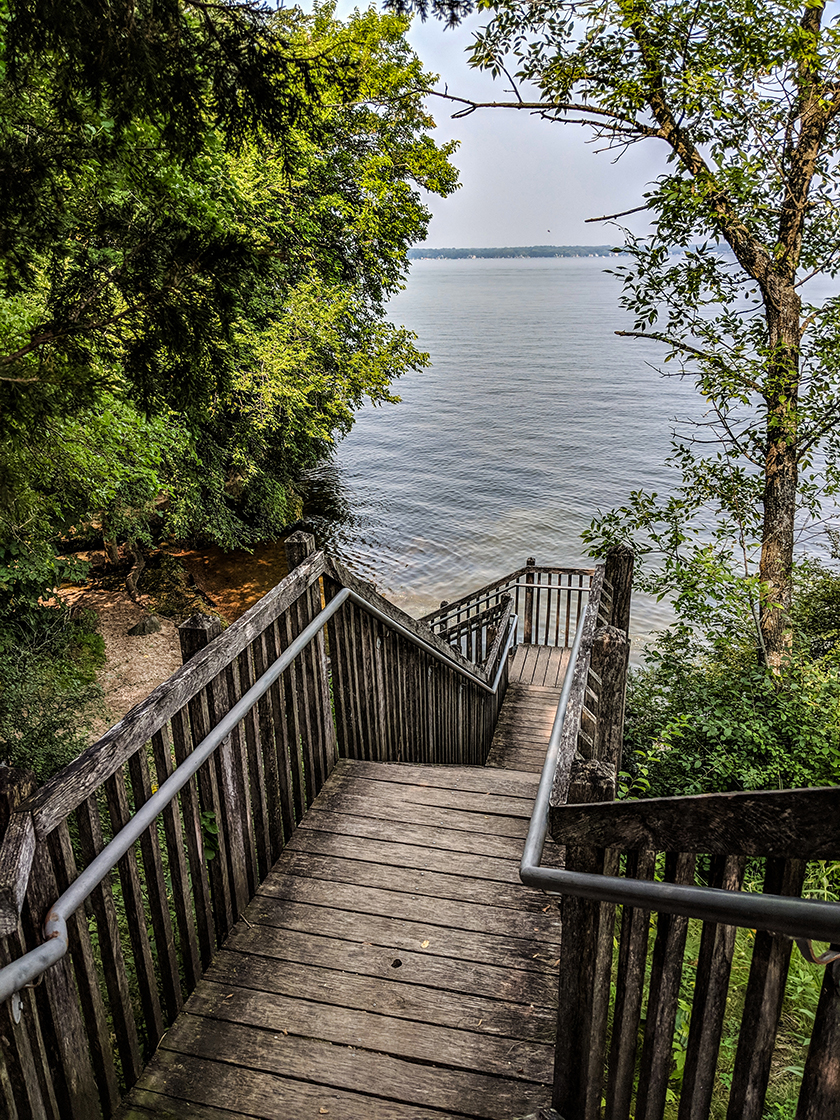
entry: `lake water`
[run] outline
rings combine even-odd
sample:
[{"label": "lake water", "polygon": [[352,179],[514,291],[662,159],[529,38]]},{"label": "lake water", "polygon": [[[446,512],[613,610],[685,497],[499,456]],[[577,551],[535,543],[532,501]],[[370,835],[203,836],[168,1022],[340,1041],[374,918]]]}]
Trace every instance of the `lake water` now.
[{"label": "lake water", "polygon": [[[674,418],[700,414],[700,406],[690,381],[662,377],[655,368],[665,349],[653,342],[615,337],[614,331],[633,325],[618,305],[619,281],[603,271],[610,263],[602,258],[414,261],[407,287],[390,305],[390,318],[414,331],[433,362],[431,368],[405,377],[394,386],[402,398],[400,405],[362,409],[352,432],[339,446],[334,460],[312,473],[306,515],[323,543],[407,612],[418,616],[522,565],[530,555],[541,565],[589,565],[579,535],[596,513],[622,503],[633,489],[667,490],[674,480],[665,466]],[[669,621],[668,607],[636,594],[631,627],[636,662],[646,636]]]}]

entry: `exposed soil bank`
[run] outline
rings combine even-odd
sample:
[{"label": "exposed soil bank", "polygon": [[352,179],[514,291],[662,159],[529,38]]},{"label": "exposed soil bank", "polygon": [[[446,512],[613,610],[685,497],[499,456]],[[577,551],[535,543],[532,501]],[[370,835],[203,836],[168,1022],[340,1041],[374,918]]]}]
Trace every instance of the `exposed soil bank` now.
[{"label": "exposed soil bank", "polygon": [[193,577],[197,586],[201,590],[221,616],[229,623],[234,621],[288,574],[283,541],[262,543],[249,552],[241,550],[226,552],[215,546],[199,549],[182,549],[170,547],[165,550],[179,560]]},{"label": "exposed soil bank", "polygon": [[[262,544],[251,553],[240,551],[226,553],[218,548],[190,549],[168,546],[164,553],[178,561],[191,577],[178,613],[161,608],[170,598],[164,588],[150,593],[141,574],[138,602],[134,602],[124,587],[125,572],[108,564],[104,551],[81,552],[78,557],[91,563],[91,578],[85,586],[65,585],[60,592],[61,598],[72,606],[96,612],[105,645],[106,663],[97,678],[104,691],[107,716],[95,724],[94,740],[180,667],[181,659],[177,625],[197,609],[220,615],[225,622],[232,623],[288,573],[283,546],[282,542]],[[156,614],[162,626],[158,632],[140,636],[130,636],[127,631],[150,614]]]}]

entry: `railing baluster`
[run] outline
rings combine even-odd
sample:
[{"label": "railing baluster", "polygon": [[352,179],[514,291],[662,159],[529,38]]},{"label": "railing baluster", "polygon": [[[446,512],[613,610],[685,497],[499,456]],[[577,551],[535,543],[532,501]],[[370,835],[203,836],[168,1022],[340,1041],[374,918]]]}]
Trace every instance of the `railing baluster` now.
[{"label": "railing baluster", "polygon": [[[195,905],[196,927],[202,969],[208,966],[216,945],[216,936],[207,862],[204,855],[204,841],[201,818],[201,804],[197,779],[193,777],[181,790],[180,799],[190,873],[190,881]],[[181,709],[172,716],[173,745],[177,764],[184,763],[191,750],[191,731],[186,710]]]},{"label": "railing baluster", "polygon": [[[110,1115],[121,1102],[109,1030],[88,928],[84,912],[73,914],[68,924],[70,948],[83,1019],[87,1034],[92,1064],[104,1116]],[[49,839],[58,888],[62,893],[78,875],[67,824],[65,820],[51,835]]]},{"label": "railing baluster", "polygon": [[[829,1117],[836,1117],[840,1108],[840,1085],[838,1081],[838,1055],[840,1051],[840,958],[826,967],[807,1056],[795,1120],[825,1120]],[[840,945],[832,945],[832,949],[839,950]]]},{"label": "railing baluster", "polygon": [[[167,845],[169,873],[179,935],[185,982],[188,992],[193,989],[201,975],[201,969],[191,891],[191,884],[184,851],[185,841],[181,818],[177,801],[172,801],[162,813]],[[170,776],[173,769],[169,745],[163,733],[156,732],[152,740],[158,786]]]},{"label": "railing baluster", "polygon": [[[738,1046],[732,1078],[727,1116],[728,1120],[761,1120],[770,1074],[773,1053],[784,996],[792,945],[789,939],[761,930],[756,930],[751,964],[740,1028]],[[764,892],[798,897],[801,893],[806,867],[805,860],[768,859],[764,879]]]},{"label": "railing baluster", "polygon": [[[139,841],[143,865],[145,893],[149,911],[157,958],[157,971],[160,981],[166,1013],[167,1025],[171,1023],[180,1011],[183,1003],[179,973],[157,832],[157,823],[146,830]],[[134,802],[135,812],[148,800],[152,792],[145,749],[141,749],[129,759],[128,768]]]},{"label": "railing baluster", "polygon": [[[266,726],[266,741],[271,742],[273,731],[271,727],[270,707],[271,699],[267,693],[243,720],[245,743],[243,775],[249,784],[249,809],[252,816],[252,832],[256,862],[255,881],[252,892],[265,877],[273,864],[272,851],[271,828],[277,813],[276,809],[282,805],[276,770],[276,751],[271,751],[274,761],[274,769],[271,775],[272,786],[271,813],[268,807],[268,795],[269,777],[266,772],[266,761],[262,750],[263,736],[261,725],[264,719]],[[251,662],[251,647],[237,657],[241,692],[246,693],[254,683],[254,674]]]},{"label": "railing baluster", "polygon": [[[736,927],[707,922],[703,926],[694,990],[685,1065],[683,1073],[678,1120],[706,1120],[710,1111],[735,941]],[[713,856],[711,886],[727,890],[740,890],[746,862],[745,856]]]},{"label": "railing baluster", "polygon": [[[226,831],[223,824],[223,807],[219,789],[217,759],[213,756],[198,771],[198,783],[202,813],[211,815],[217,831],[214,838],[217,849],[215,856],[209,862],[216,944],[221,944],[233,924],[233,902],[230,889]],[[183,658],[185,662],[207,646],[222,630],[218,620],[197,616],[178,627]],[[206,688],[189,700],[188,706],[192,741],[194,746],[203,740],[210,731],[212,715],[208,718],[211,703]],[[212,818],[207,816],[202,822],[202,832],[206,829]]]},{"label": "railing baluster", "polygon": [[[682,916],[659,913],[649,983],[649,992],[635,1113],[636,1120],[662,1120],[672,1066],[672,1045],[677,1013],[684,954],[689,920]],[[666,853],[665,882],[694,883],[695,855]]]},{"label": "railing baluster", "polygon": [[[632,907],[623,907],[621,926],[607,1092],[604,1120],[629,1120],[638,1045],[638,1038],[646,968],[650,912]],[[656,854],[649,851],[627,853],[627,878],[652,879],[655,871]]]},{"label": "railing baluster", "polygon": [[[149,1054],[154,1050],[164,1030],[164,1019],[157,984],[156,971],[147,932],[147,921],[143,900],[139,872],[134,851],[130,849],[120,860],[118,864],[123,900],[131,945],[146,1035],[146,1049]],[[104,785],[113,835],[128,823],[130,812],[123,776],[119,771],[106,780]]]},{"label": "railing baluster", "polygon": [[[100,951],[116,1045],[122,1067],[123,1080],[130,1085],[137,1081],[142,1069],[142,1061],[134,1011],[131,1005],[130,984],[123,954],[119,923],[109,876],[92,892],[91,903],[99,935]],[[78,835],[85,864],[89,864],[104,848],[99,808],[95,793],[79,806],[77,811]]]}]

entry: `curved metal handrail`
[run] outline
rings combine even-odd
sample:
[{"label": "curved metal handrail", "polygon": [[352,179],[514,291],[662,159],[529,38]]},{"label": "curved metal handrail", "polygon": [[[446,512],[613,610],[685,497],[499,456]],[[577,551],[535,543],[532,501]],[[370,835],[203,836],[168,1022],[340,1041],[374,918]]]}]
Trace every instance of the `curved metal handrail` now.
[{"label": "curved metal handrail", "polygon": [[[507,637],[500,647],[499,665],[492,685],[466,669],[368,601],[354,590],[345,587],[339,591],[197,746],[63,893],[49,910],[44,925],[44,942],[0,970],[0,1004],[14,996],[64,956],[68,949],[68,920],[232,731],[348,599],[354,602],[456,672],[466,677],[486,692],[495,693],[516,631],[516,615],[510,616]],[[19,1017],[19,1003],[12,1008],[15,1017]]]},{"label": "curved metal handrail", "polygon": [[816,940],[840,943],[840,904],[790,897],[729,891],[713,888],[630,879],[544,867],[540,865],[548,830],[549,803],[557,768],[564,724],[575,664],[579,653],[588,604],[582,616],[560,697],[521,860],[520,875],[522,882],[550,894],[568,894],[589,899],[674,914],[741,927],[770,930],[787,935],[797,941]]}]

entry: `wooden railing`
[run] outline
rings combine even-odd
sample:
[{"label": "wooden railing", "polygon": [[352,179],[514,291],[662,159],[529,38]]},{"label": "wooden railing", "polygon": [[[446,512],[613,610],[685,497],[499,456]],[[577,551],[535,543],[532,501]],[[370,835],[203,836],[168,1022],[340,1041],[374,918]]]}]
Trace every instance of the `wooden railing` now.
[{"label": "wooden railing", "polygon": [[[494,640],[481,666],[475,665],[422,623],[409,618],[335,561],[330,561],[330,570],[323,583],[327,602],[342,586],[363,591],[367,601],[426,641],[433,639],[436,648],[447,653],[453,665],[442,663],[431,653],[353,603],[347,603],[328,628],[338,740],[342,756],[372,760],[483,765],[490,748],[499,711],[507,687],[508,659],[503,656],[511,614],[509,601],[498,618]],[[468,669],[470,676],[457,671],[455,666]],[[499,677],[495,691],[487,692]]]},{"label": "wooden railing", "polygon": [[[620,549],[596,569],[580,642],[552,741],[523,860],[523,880],[563,896],[557,1034],[552,1115],[569,1120],[632,1120],[706,1120],[713,1113],[731,1120],[762,1120],[793,942],[780,931],[800,929],[818,917],[823,930],[840,930],[840,908],[791,901],[801,895],[808,860],[840,859],[840,787],[615,802],[617,769],[621,759],[632,556]],[[833,1120],[840,1112],[840,944],[826,970],[801,1082],[796,1120]],[[738,923],[751,931],[751,962],[743,1006],[728,1000]],[[539,866],[545,827],[565,854],[563,870]],[[748,866],[752,889],[763,893],[740,896],[738,914],[702,887],[741,893]],[[728,1037],[738,1036],[734,1063],[722,1080],[717,1075],[726,1016]],[[675,1079],[677,1022],[689,1005],[691,1018],[679,1054],[682,1074]],[[631,904],[623,895],[645,896],[646,906]],[[694,975],[690,986],[681,982],[690,969]]]},{"label": "wooden railing", "polygon": [[[624,906],[619,918],[614,905],[568,896],[563,899],[563,935],[559,971],[559,1015],[553,1105],[566,1120],[662,1120],[669,1096],[679,1098],[678,1120],[706,1120],[712,1109],[729,1120],[762,1120],[793,945],[788,937],[761,929],[741,937],[752,946],[749,978],[742,1007],[727,1002],[736,936],[736,927],[708,921],[690,934],[688,917]],[[566,846],[566,869],[676,884],[698,884],[740,892],[748,859],[751,879],[768,895],[800,896],[808,859],[840,859],[840,787],[796,791],[725,794],[633,802],[553,806],[550,829],[556,842]],[[802,1077],[795,1120],[829,1120],[840,1113],[840,967],[840,960],[827,966]],[[716,1077],[726,1016],[738,1016],[726,1031],[739,1039],[734,1063],[723,1078]],[[690,1003],[689,1029],[681,1047],[682,1076],[675,1080],[675,1026]],[[695,974],[688,988],[680,982],[688,968]]]},{"label": "wooden railing", "polygon": [[506,623],[512,612],[512,599],[508,593],[503,593],[498,602],[474,614],[469,615],[453,623],[445,630],[438,630],[439,635],[452,647],[459,650],[467,660],[481,666],[492,654],[499,633]]},{"label": "wooden railing", "polygon": [[313,539],[298,533],[286,542],[291,574],[227,630],[200,618],[180,627],[184,666],[70,765],[39,789],[22,772],[0,770],[0,967],[39,945],[47,910],[289,645],[343,587],[354,593],[316,636],[233,728],[197,772],[68,920],[69,953],[44,973],[39,981],[0,1006],[0,1116],[87,1120],[111,1116],[268,871],[332,771],[338,756],[410,761],[483,763],[507,680],[505,633],[511,610],[500,615],[496,639],[482,668],[474,665],[426,627],[403,614],[314,548]]},{"label": "wooden railing", "polygon": [[453,602],[444,602],[439,609],[421,619],[438,634],[457,633],[459,637],[468,632],[471,621],[478,626],[483,612],[500,603],[504,595],[511,596],[513,612],[518,616],[517,641],[524,644],[537,644],[567,648],[573,643],[578,623],[588,597],[594,569],[568,568],[536,566],[534,558],[529,558],[524,567]]}]

